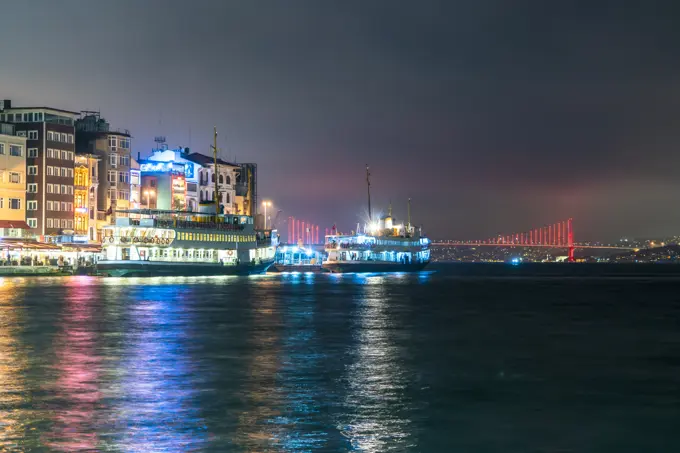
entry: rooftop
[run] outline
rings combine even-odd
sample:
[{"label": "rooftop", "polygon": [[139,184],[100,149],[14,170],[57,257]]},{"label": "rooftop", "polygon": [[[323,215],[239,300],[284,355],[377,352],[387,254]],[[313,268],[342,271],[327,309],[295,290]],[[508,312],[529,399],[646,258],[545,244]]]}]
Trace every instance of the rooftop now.
[{"label": "rooftop", "polygon": [[[191,153],[184,156],[185,159],[203,166],[208,166],[214,164],[214,158],[198,153]],[[239,165],[225,161],[221,159],[217,159],[218,165],[230,166],[235,168],[239,168]]]}]

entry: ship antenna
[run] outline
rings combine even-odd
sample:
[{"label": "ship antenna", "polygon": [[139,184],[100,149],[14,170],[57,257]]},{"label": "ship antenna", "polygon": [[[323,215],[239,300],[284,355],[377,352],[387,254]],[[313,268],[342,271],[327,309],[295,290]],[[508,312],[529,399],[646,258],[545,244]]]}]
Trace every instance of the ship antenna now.
[{"label": "ship antenna", "polygon": [[411,198],[408,198],[407,211],[407,230],[410,235],[411,225]]},{"label": "ship antenna", "polygon": [[217,222],[219,211],[219,197],[218,180],[219,176],[217,153],[217,131],[215,126],[214,129],[214,143],[213,147],[214,155],[214,165],[215,169],[213,177],[214,177],[215,191],[215,195],[214,200],[215,206],[216,222]]},{"label": "ship antenna", "polygon": [[368,193],[368,210],[369,222],[372,222],[371,202],[370,189],[370,176],[369,167],[367,164],[366,169],[366,177]]}]

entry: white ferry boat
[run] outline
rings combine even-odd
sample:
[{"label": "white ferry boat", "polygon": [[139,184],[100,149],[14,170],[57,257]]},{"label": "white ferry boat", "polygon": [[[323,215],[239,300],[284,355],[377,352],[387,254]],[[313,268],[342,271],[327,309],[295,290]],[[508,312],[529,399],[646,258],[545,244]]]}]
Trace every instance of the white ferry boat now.
[{"label": "white ferry boat", "polygon": [[102,257],[97,264],[96,274],[108,276],[184,276],[243,275],[264,273],[274,261],[278,239],[277,230],[254,230],[253,217],[238,215],[221,215],[217,217],[213,214],[151,210],[130,210],[124,212],[141,218],[119,217],[114,224],[103,227],[102,242]]},{"label": "white ferry boat", "polygon": [[335,273],[370,272],[414,272],[422,270],[430,261],[430,240],[421,234],[420,230],[413,227],[410,220],[410,199],[408,206],[408,220],[406,224],[396,224],[393,219],[391,205],[387,216],[382,217],[377,223],[372,221],[370,198],[370,174],[367,167],[369,222],[361,233],[357,224],[357,232],[350,235],[337,234],[334,227],[331,235],[325,236],[325,249],[328,255],[322,266],[325,270]]}]

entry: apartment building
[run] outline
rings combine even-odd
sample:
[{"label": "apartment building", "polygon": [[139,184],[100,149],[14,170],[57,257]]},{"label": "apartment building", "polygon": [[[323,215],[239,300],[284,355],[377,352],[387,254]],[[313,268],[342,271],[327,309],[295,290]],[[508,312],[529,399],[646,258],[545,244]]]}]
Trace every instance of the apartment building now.
[{"label": "apartment building", "polygon": [[[26,219],[26,138],[16,135],[14,125],[0,122],[0,238],[23,237],[29,228]],[[32,217],[28,220],[32,225],[36,225],[37,219]],[[35,208],[35,202],[32,202],[31,208]]]},{"label": "apartment building", "polygon": [[72,241],[74,222],[74,212],[73,199],[74,195],[75,121],[80,113],[48,107],[14,107],[10,100],[4,100],[0,112],[0,121],[14,124],[17,136],[26,138],[26,202],[29,213],[27,217],[31,233],[46,241]]}]

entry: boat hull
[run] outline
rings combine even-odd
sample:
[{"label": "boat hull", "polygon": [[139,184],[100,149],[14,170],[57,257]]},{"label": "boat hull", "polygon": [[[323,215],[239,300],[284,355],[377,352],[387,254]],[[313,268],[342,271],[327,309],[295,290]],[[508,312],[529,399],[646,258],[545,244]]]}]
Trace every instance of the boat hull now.
[{"label": "boat hull", "polygon": [[325,262],[322,267],[332,273],[370,273],[393,272],[418,272],[423,270],[430,262],[404,264],[400,263],[378,262]]},{"label": "boat hull", "polygon": [[268,269],[269,272],[277,272],[282,273],[286,272],[315,273],[324,273],[329,272],[325,269],[323,269],[321,265],[289,265],[275,264]]},{"label": "boat hull", "polygon": [[96,267],[96,272],[99,276],[122,277],[180,276],[209,276],[232,275],[249,275],[265,273],[269,267],[273,264],[273,260],[255,264],[251,264],[231,265],[227,266],[213,263],[193,263],[146,261],[129,261],[103,261],[98,263]]}]

